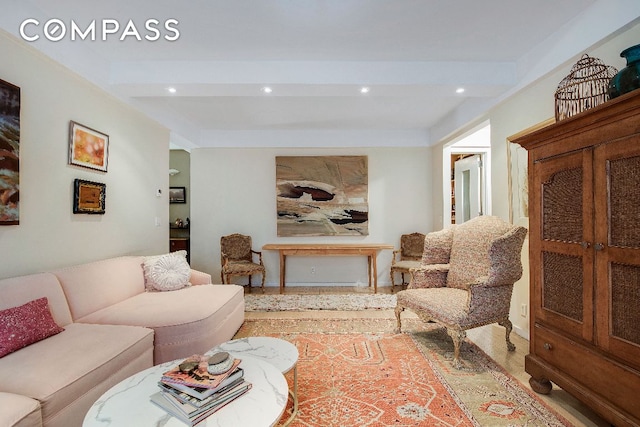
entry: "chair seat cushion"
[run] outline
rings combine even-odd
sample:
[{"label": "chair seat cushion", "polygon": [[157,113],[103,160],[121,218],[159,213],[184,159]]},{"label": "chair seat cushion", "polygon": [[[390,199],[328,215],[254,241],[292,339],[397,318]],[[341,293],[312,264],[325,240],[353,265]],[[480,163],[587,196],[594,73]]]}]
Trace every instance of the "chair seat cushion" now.
[{"label": "chair seat cushion", "polygon": [[419,268],[421,263],[418,261],[407,260],[397,261],[394,265],[391,266],[392,269],[404,270],[408,270],[412,268]]},{"label": "chair seat cushion", "polygon": [[234,261],[230,262],[225,266],[224,271],[225,274],[237,274],[249,272],[254,272],[263,271],[264,267],[258,264],[252,262],[246,261]]},{"label": "chair seat cushion", "polygon": [[464,290],[453,288],[440,287],[436,288],[416,289],[409,289],[401,291],[397,293],[397,305],[404,307],[425,315],[446,325],[451,326],[462,324],[466,318],[468,313],[468,292]]}]

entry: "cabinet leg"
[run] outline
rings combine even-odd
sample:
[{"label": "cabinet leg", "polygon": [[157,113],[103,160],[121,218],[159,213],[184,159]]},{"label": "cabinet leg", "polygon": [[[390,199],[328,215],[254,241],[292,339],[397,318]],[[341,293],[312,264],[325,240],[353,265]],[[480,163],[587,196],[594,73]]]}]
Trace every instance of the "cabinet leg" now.
[{"label": "cabinet leg", "polygon": [[550,393],[552,389],[552,383],[548,380],[543,378],[539,379],[535,379],[534,377],[530,377],[529,382],[532,389],[537,393],[541,394],[545,394],[545,395]]}]

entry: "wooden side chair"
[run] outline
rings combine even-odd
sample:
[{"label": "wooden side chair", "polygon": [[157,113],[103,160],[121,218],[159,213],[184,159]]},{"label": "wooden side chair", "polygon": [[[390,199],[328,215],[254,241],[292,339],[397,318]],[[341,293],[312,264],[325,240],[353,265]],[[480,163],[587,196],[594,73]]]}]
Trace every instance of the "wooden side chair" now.
[{"label": "wooden side chair", "polygon": [[461,344],[466,336],[466,330],[493,323],[498,323],[506,328],[506,344],[509,351],[516,350],[510,339],[512,325],[509,316],[513,285],[522,276],[521,251],[527,231],[524,227],[514,226],[497,217],[481,216],[459,225],[426,235],[423,257],[419,269],[411,269],[412,277],[407,289],[397,293],[397,304],[395,309],[398,331],[401,331],[401,314],[404,309],[410,309],[424,321],[433,321],[446,328],[448,335],[452,338],[454,346],[453,366],[457,368],[463,367],[459,357]]},{"label": "wooden side chair", "polygon": [[391,284],[393,292],[396,285],[395,280],[396,273],[400,273],[402,281],[400,285],[401,289],[408,282],[405,282],[405,273],[410,273],[410,269],[419,267],[424,248],[425,235],[421,233],[416,232],[414,233],[401,235],[400,242],[400,249],[393,250],[392,263],[390,269]]},{"label": "wooden side chair", "polygon": [[[221,279],[223,284],[227,284],[231,283],[231,277],[236,276],[248,276],[248,285],[250,290],[252,285],[252,276],[256,274],[262,274],[261,286],[264,293],[265,269],[262,258],[262,252],[252,250],[252,240],[250,236],[235,233],[227,236],[222,236],[220,240],[221,250]],[[257,261],[254,257],[257,257]]]}]

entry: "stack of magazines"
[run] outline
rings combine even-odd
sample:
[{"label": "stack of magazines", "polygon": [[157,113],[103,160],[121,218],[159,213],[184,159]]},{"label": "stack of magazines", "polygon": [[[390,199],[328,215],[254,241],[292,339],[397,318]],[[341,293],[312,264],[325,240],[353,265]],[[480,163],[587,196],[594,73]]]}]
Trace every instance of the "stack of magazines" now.
[{"label": "stack of magazines", "polygon": [[251,384],[244,380],[244,370],[240,367],[241,361],[233,358],[226,353],[217,353],[211,356],[194,355],[182,361],[179,365],[164,373],[158,384],[161,390],[151,396],[151,401],[175,417],[189,425],[194,426],[251,389]]}]

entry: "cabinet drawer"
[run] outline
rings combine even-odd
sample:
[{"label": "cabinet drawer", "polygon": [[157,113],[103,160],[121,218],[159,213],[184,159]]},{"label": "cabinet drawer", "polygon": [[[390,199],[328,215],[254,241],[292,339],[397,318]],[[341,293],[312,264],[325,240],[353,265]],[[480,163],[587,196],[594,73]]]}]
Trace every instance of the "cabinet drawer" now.
[{"label": "cabinet drawer", "polygon": [[640,373],[608,358],[606,354],[578,343],[537,323],[534,328],[534,354],[552,366],[564,372],[575,379],[575,382],[582,384],[596,393],[602,395],[619,407],[636,417],[640,417],[640,407],[637,403],[637,395],[640,388]]}]

